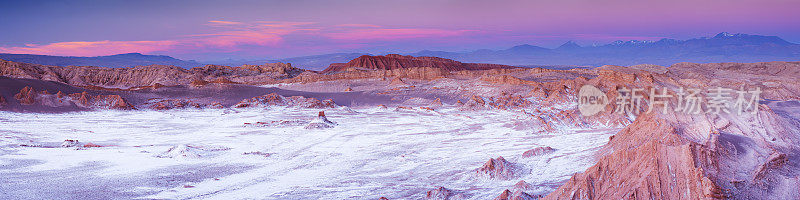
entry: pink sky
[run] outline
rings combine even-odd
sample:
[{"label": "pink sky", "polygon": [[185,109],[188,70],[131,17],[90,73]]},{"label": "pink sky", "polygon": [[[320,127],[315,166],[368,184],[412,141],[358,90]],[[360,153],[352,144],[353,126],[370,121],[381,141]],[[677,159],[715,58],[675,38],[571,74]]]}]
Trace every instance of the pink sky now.
[{"label": "pink sky", "polygon": [[666,37],[680,39],[708,36],[725,31],[729,32],[780,36],[792,42],[800,41],[800,12],[795,11],[800,5],[800,1],[780,0],[757,1],[753,0],[660,1],[644,0],[564,0],[560,1],[540,0],[523,1],[505,0],[424,1],[420,0],[396,1],[352,1],[265,1],[253,3],[197,1],[142,2],[108,1],[87,3],[41,2],[12,2],[0,7],[0,24],[6,31],[0,32],[0,52],[76,56],[95,56],[134,52],[168,55],[184,59],[212,60],[229,58],[262,59],[340,52],[412,52],[422,50],[444,50],[453,51],[483,49],[501,49],[520,44],[530,44],[551,48],[572,39],[582,45],[603,44],[618,40],[653,40]]}]

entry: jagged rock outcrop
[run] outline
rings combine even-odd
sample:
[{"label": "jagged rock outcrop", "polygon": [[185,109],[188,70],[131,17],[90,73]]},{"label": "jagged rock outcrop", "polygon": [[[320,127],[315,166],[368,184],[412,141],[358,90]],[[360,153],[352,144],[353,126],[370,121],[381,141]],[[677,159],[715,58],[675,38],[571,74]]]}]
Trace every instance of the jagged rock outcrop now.
[{"label": "jagged rock outcrop", "polygon": [[[564,74],[587,73],[585,72],[560,71],[537,68],[532,69],[528,68],[508,68],[502,67],[488,69],[484,69],[452,71],[446,67],[440,68],[433,65],[424,65],[420,66],[414,65],[410,65],[402,67],[390,67],[387,69],[380,68],[380,69],[351,68],[346,64],[343,63],[339,64],[332,64],[330,69],[345,69],[344,71],[326,72],[322,74],[310,72],[304,72],[294,78],[281,80],[284,83],[306,83],[324,81],[349,80],[360,79],[369,79],[392,80],[390,86],[404,86],[409,85],[406,83],[396,82],[395,78],[422,80],[434,80],[448,77],[471,78],[476,78],[484,76],[503,76],[510,73],[521,74],[535,74],[539,73],[556,74]],[[535,82],[527,82],[532,84]]]},{"label": "jagged rock outcrop", "polygon": [[512,76],[508,75],[497,75],[493,76],[487,75],[488,76],[483,76],[479,79],[481,80],[490,83],[495,84],[499,84],[518,85],[529,84],[534,85],[538,84],[538,83],[531,81],[522,80],[522,79]]},{"label": "jagged rock outcrop", "polygon": [[303,128],[308,129],[321,129],[332,128],[338,125],[334,122],[328,120],[323,110],[318,113],[318,117],[313,120]]},{"label": "jagged rock outcrop", "polygon": [[421,107],[434,108],[442,106],[441,99],[438,98],[434,99],[430,99],[415,97],[404,100],[401,104],[407,107]]},{"label": "jagged rock outcrop", "polygon": [[501,156],[497,158],[491,158],[481,167],[476,170],[476,174],[480,177],[483,177],[492,179],[507,180],[512,178],[515,176],[514,167],[511,163],[507,161]]},{"label": "jagged rock outcrop", "polygon": [[465,199],[462,195],[455,192],[449,189],[442,187],[438,187],[434,189],[427,191],[425,195],[425,199],[428,200],[458,200]]},{"label": "jagged rock outcrop", "polygon": [[350,80],[361,79],[378,79],[376,78],[384,79],[392,77],[399,77],[411,79],[428,80],[433,80],[449,76],[451,73],[443,69],[426,67],[420,67],[418,68],[402,68],[390,70],[378,70],[356,71],[348,71],[330,74],[321,74],[310,72],[305,72],[293,78],[281,80],[284,83],[307,83],[325,81]]},{"label": "jagged rock outcrop", "polygon": [[179,145],[176,145],[171,147],[166,151],[156,156],[156,157],[163,158],[174,158],[179,157],[198,158],[202,157],[202,152],[203,150],[197,147],[192,146],[183,144]]},{"label": "jagged rock outcrop", "polygon": [[77,101],[72,101],[80,107],[89,108],[111,109],[128,110],[135,109],[135,107],[127,102],[125,99],[118,95],[89,95],[86,91],[81,93],[76,93],[68,95],[72,100],[77,99]]},{"label": "jagged rock outcrop", "polygon": [[532,196],[522,191],[518,190],[512,193],[511,191],[506,189],[497,197],[493,200],[532,200],[537,199]]},{"label": "jagged rock outcrop", "polygon": [[[575,112],[566,112],[564,116],[547,117],[549,121],[553,119],[573,119],[576,124],[604,121],[625,125],[627,119],[633,123],[612,137],[610,142],[600,153],[598,163],[584,172],[575,175],[556,191],[548,195],[546,199],[629,199],[633,198],[662,199],[709,199],[720,198],[753,199],[797,198],[800,193],[790,191],[800,185],[797,181],[786,181],[796,179],[796,173],[786,172],[798,167],[784,164],[791,157],[799,137],[791,132],[798,130],[797,123],[792,123],[781,114],[776,114],[769,106],[760,105],[759,114],[742,116],[701,114],[687,115],[672,111],[641,114],[633,118],[612,113],[615,105],[609,104],[605,111],[590,117],[575,116]],[[792,79],[798,75],[799,62],[771,62],[767,63],[722,63],[704,64],[682,63],[674,65],[666,70],[656,66],[634,66],[630,67],[606,66],[596,69],[597,77],[587,80],[576,80],[571,84],[564,81],[563,97],[552,97],[554,89],[545,84],[542,90],[532,92],[539,96],[549,96],[543,101],[566,102],[560,99],[574,95],[573,85],[592,84],[602,89],[612,101],[619,95],[615,90],[623,87],[648,89],[654,87],[678,88],[683,87],[706,89],[718,86],[734,89],[759,87],[766,88],[763,98],[787,100],[796,99],[798,88]],[[532,111],[532,116],[548,116],[548,114]]]},{"label": "jagged rock outcrop", "polygon": [[[574,175],[569,181],[547,196],[547,199],[618,199],[622,198],[675,199],[764,198],[768,199],[800,197],[799,193],[786,188],[796,188],[800,183],[786,180],[796,178],[796,174],[787,172],[798,167],[783,164],[798,141],[798,135],[790,133],[800,129],[797,124],[790,123],[783,117],[774,113],[767,105],[761,105],[758,113],[736,116],[704,114],[694,115],[672,112],[653,112],[639,115],[633,123],[615,135],[601,153],[598,163],[582,173]],[[771,177],[766,181],[762,181],[760,177]]]},{"label": "jagged rock outcrop", "polygon": [[337,106],[334,101],[329,99],[325,100],[319,100],[315,98],[309,98],[298,96],[284,97],[275,93],[270,93],[268,94],[243,100],[231,107],[240,108],[260,106],[286,106],[308,108],[333,108]]},{"label": "jagged rock outcrop", "polygon": [[292,66],[291,63],[283,63],[277,62],[279,63],[268,63],[260,65],[244,65],[240,67],[246,69],[259,73],[265,73],[272,72],[280,74],[286,74],[290,76],[294,76],[305,71],[305,70],[300,69]]},{"label": "jagged rock outcrop", "polygon": [[390,81],[389,86],[409,86],[409,84],[404,81],[399,77],[395,77]]},{"label": "jagged rock outcrop", "polygon": [[13,97],[21,103],[19,104],[25,105],[29,105],[33,104],[35,100],[34,97],[35,95],[32,87],[26,86],[20,92]]},{"label": "jagged rock outcrop", "polygon": [[678,63],[669,67],[667,73],[677,81],[684,83],[693,85],[694,87],[705,88],[708,86],[719,86],[723,85],[729,88],[736,89],[740,87],[750,88],[759,87],[763,91],[762,96],[764,99],[785,100],[800,100],[800,82],[798,82],[796,77],[800,77],[800,62],[762,62],[758,63],[706,63],[702,64],[694,63]]},{"label": "jagged rock outcrop", "polygon": [[624,198],[689,199],[700,199],[724,197],[724,192],[709,179],[701,165],[714,166],[713,151],[702,144],[694,143],[677,135],[677,128],[668,121],[651,114],[646,116],[641,116],[632,124],[617,134],[611,141],[609,146],[614,151],[601,158],[598,163],[583,173],[574,175],[568,182],[546,197],[548,199],[620,199]]},{"label": "jagged rock outcrop", "polygon": [[542,155],[551,153],[555,151],[556,150],[550,147],[538,147],[524,152],[523,151],[522,157],[527,158]]},{"label": "jagged rock outcrop", "polygon": [[753,181],[760,181],[764,179],[768,175],[769,171],[781,169],[784,166],[789,162],[786,154],[777,152],[774,152],[768,157],[764,163],[758,166],[754,172]]},{"label": "jagged rock outcrop", "polygon": [[70,139],[66,139],[68,140],[64,140],[59,146],[62,148],[74,148],[78,149],[91,148],[104,147],[101,145],[95,144],[90,142],[85,144],[76,140]]},{"label": "jagged rock outcrop", "polygon": [[60,147],[65,148],[78,147],[80,146],[80,142],[78,140],[74,140],[68,139],[66,140],[60,144]]},{"label": "jagged rock outcrop", "polygon": [[4,97],[2,96],[0,96],[0,108],[2,108],[7,105],[7,103]]},{"label": "jagged rock outcrop", "polygon": [[34,88],[27,86],[14,96],[23,106],[37,104],[52,107],[73,106],[71,105],[86,109],[106,109],[129,110],[136,108],[125,100],[125,99],[118,95],[91,95],[86,92],[69,94],[70,95],[65,95],[60,91],[54,95],[46,91],[37,92]]},{"label": "jagged rock outcrop", "polygon": [[483,97],[478,96],[476,95],[472,95],[468,100],[464,101],[458,100],[456,104],[459,105],[461,110],[474,110],[485,109],[486,105],[486,102]]},{"label": "jagged rock outcrop", "polygon": [[288,63],[269,63],[262,65],[243,65],[239,67],[235,67],[215,65],[209,65],[202,67],[192,68],[190,71],[197,77],[202,77],[202,79],[207,80],[211,83],[225,83],[230,84],[235,83],[258,84],[264,84],[271,83],[277,80],[292,78],[304,72],[304,70],[293,67]]},{"label": "jagged rock outcrop", "polygon": [[196,158],[211,157],[216,155],[223,151],[229,150],[231,148],[212,146],[200,146],[183,144],[179,144],[171,147],[165,151],[159,154],[155,155],[155,157],[162,158]]},{"label": "jagged rock outcrop", "polygon": [[512,66],[493,64],[471,63],[463,63],[453,60],[435,57],[420,57],[406,56],[394,54],[390,54],[383,56],[375,56],[365,55],[352,60],[345,64],[332,64],[326,69],[321,72],[326,73],[363,70],[389,70],[409,68],[431,68],[442,69],[448,71],[475,70],[500,69],[506,69],[517,68]]},{"label": "jagged rock outcrop", "polygon": [[203,108],[220,109],[225,107],[221,103],[217,102],[213,102],[209,104],[203,103],[199,103],[189,99],[167,99],[155,98],[153,99],[149,99],[145,104],[141,105],[146,108],[157,110],[183,109],[190,108]]},{"label": "jagged rock outcrop", "polygon": [[190,86],[197,87],[201,87],[209,84],[210,82],[207,81],[199,78],[195,78],[197,79],[193,79],[189,84]]},{"label": "jagged rock outcrop", "polygon": [[459,105],[461,110],[477,110],[489,108],[508,110],[509,109],[516,109],[525,108],[529,106],[533,105],[533,102],[521,96],[505,93],[498,96],[483,97],[475,95],[472,96],[467,100]]},{"label": "jagged rock outcrop", "polygon": [[528,183],[523,180],[521,180],[515,184],[514,185],[513,189],[515,190],[519,190],[523,191],[528,190],[534,188],[531,184]]}]

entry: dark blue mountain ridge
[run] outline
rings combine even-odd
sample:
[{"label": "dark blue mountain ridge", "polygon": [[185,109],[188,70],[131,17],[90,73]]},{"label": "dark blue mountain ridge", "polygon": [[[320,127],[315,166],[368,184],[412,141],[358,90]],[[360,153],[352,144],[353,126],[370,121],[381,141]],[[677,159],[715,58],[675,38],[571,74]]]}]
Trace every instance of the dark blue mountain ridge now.
[{"label": "dark blue mountain ridge", "polygon": [[569,50],[578,49],[582,47],[573,41],[569,41],[565,43],[556,48],[556,49],[565,50]]},{"label": "dark blue mountain ridge", "polygon": [[192,61],[186,61],[163,55],[146,55],[139,53],[129,53],[105,56],[87,57],[63,56],[38,55],[30,54],[8,54],[0,53],[0,59],[11,61],[46,65],[61,66],[96,66],[116,68],[152,65],[154,64],[161,65],[169,65],[187,68],[203,66],[203,64]]},{"label": "dark blue mountain ridge", "polygon": [[466,62],[489,63],[523,66],[562,66],[566,65],[585,66],[619,65],[654,64],[666,66],[681,62],[695,62],[699,63],[720,62],[757,62],[780,61],[800,61],[800,45],[792,43],[775,36],[767,36],[744,34],[732,34],[723,32],[711,37],[704,37],[685,40],[670,39],[666,38],[654,41],[640,40],[616,41],[609,44],[596,46],[580,46],[573,42],[568,42],[556,48],[551,49],[528,45],[522,45],[503,50],[485,50],[462,53],[458,53],[438,51],[422,51],[409,54],[415,56],[436,56]]},{"label": "dark blue mountain ridge", "polygon": [[549,49],[542,47],[526,44],[522,44],[524,45],[520,45],[514,46],[506,50],[506,51],[515,52],[529,52],[544,51],[549,50]]},{"label": "dark blue mountain ridge", "polygon": [[[465,52],[454,52],[427,50],[405,54],[415,56],[431,56],[451,59],[462,62],[479,63],[489,63],[522,66],[585,66],[655,64],[665,66],[680,62],[708,63],[713,62],[757,62],[780,61],[800,61],[800,45],[786,41],[776,36],[766,36],[723,32],[710,37],[705,37],[683,40],[670,39],[666,38],[653,41],[632,40],[624,41],[616,41],[608,44],[596,46],[580,46],[571,40],[554,49],[527,44],[519,45],[506,49],[496,50],[483,49]],[[261,64],[271,62],[291,63],[295,67],[319,71],[327,67],[332,63],[344,63],[367,53],[337,53],[278,59],[209,61],[200,63],[192,60],[182,60],[162,55],[146,55],[138,53],[130,53],[106,56],[88,57],[57,56],[24,54],[0,54],[0,59],[18,62],[60,66],[82,66],[127,67],[157,64],[162,65],[172,65],[187,68],[202,66],[206,64],[237,66],[244,64]]]}]

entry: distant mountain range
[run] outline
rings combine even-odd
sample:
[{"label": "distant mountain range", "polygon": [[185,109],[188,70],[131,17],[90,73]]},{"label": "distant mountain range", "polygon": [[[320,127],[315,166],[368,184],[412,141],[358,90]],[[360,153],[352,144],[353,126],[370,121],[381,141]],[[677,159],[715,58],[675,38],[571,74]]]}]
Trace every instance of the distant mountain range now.
[{"label": "distant mountain range", "polygon": [[[667,66],[680,62],[710,63],[715,62],[739,62],[794,61],[800,60],[800,45],[789,42],[775,36],[766,36],[743,34],[732,34],[723,32],[711,37],[704,37],[686,40],[664,39],[656,41],[617,41],[610,44],[595,46],[582,46],[570,41],[556,48],[547,48],[525,44],[502,50],[479,50],[468,52],[431,51],[427,50],[405,55],[442,57],[462,62],[477,63],[486,63],[535,67],[553,67],[563,69],[585,66],[653,64]],[[176,59],[168,56],[152,55],[144,55],[137,53],[129,53],[109,56],[87,57],[72,57],[20,54],[0,54],[0,59],[18,62],[62,66],[85,66],[126,67],[156,64],[171,65],[188,68],[212,64],[234,66],[245,64],[259,64],[277,62],[291,63],[296,67],[320,71],[326,68],[332,63],[345,63],[362,55],[370,55],[363,53],[338,53],[269,60],[231,60],[199,62]]]},{"label": "distant mountain range", "polygon": [[10,61],[37,64],[59,66],[98,66],[115,68],[141,66],[157,64],[162,65],[170,65],[187,68],[203,66],[203,64],[193,61],[187,61],[174,58],[169,56],[157,55],[145,55],[138,53],[130,53],[106,56],[88,57],[56,56],[25,54],[4,54],[0,53],[0,59]]},{"label": "distant mountain range", "polygon": [[521,45],[503,50],[480,50],[462,53],[439,51],[422,51],[410,54],[414,56],[432,56],[452,59],[464,62],[491,63],[521,66],[538,65],[572,65],[585,66],[619,65],[654,64],[667,66],[680,62],[694,62],[698,63],[721,62],[752,62],[775,61],[800,61],[800,45],[789,42],[775,36],[766,36],[742,34],[731,34],[723,32],[713,37],[705,37],[686,40],[664,39],[656,41],[617,41],[610,44],[598,46],[582,46],[570,41],[556,48],[552,49],[529,45]]},{"label": "distant mountain range", "polygon": [[57,56],[26,54],[10,54],[0,53],[0,59],[10,61],[37,64],[59,66],[96,66],[116,68],[140,66],[156,64],[161,65],[171,65],[186,68],[198,67],[210,64],[232,66],[240,66],[245,64],[256,65],[279,62],[286,63],[291,63],[295,66],[301,68],[320,71],[326,68],[332,63],[344,63],[363,55],[371,55],[366,53],[339,53],[307,56],[268,60],[226,60],[199,62],[192,60],[184,60],[162,55],[145,55],[138,53],[130,53],[106,56],[88,57]]}]

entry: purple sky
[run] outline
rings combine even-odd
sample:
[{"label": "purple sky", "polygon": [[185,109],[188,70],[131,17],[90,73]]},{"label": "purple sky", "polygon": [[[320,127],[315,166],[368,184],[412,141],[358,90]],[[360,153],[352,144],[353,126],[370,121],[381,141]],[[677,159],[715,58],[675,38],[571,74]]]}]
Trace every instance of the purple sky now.
[{"label": "purple sky", "polygon": [[244,1],[232,2],[190,1],[83,1],[79,2],[43,1],[0,2],[0,52],[77,56],[95,56],[134,52],[168,55],[183,59],[209,60],[226,59],[268,59],[339,52],[398,53],[432,50],[456,51],[482,49],[502,49],[521,44],[555,47],[571,39],[582,45],[604,44],[617,40],[653,40],[663,38],[685,39],[713,35],[720,32],[742,33],[779,36],[791,42],[800,42],[800,0],[677,0],[665,1],[643,0],[530,0],[526,1],[504,0],[449,0],[445,1],[423,0],[383,1],[372,0],[320,1],[293,0],[289,1]]}]

